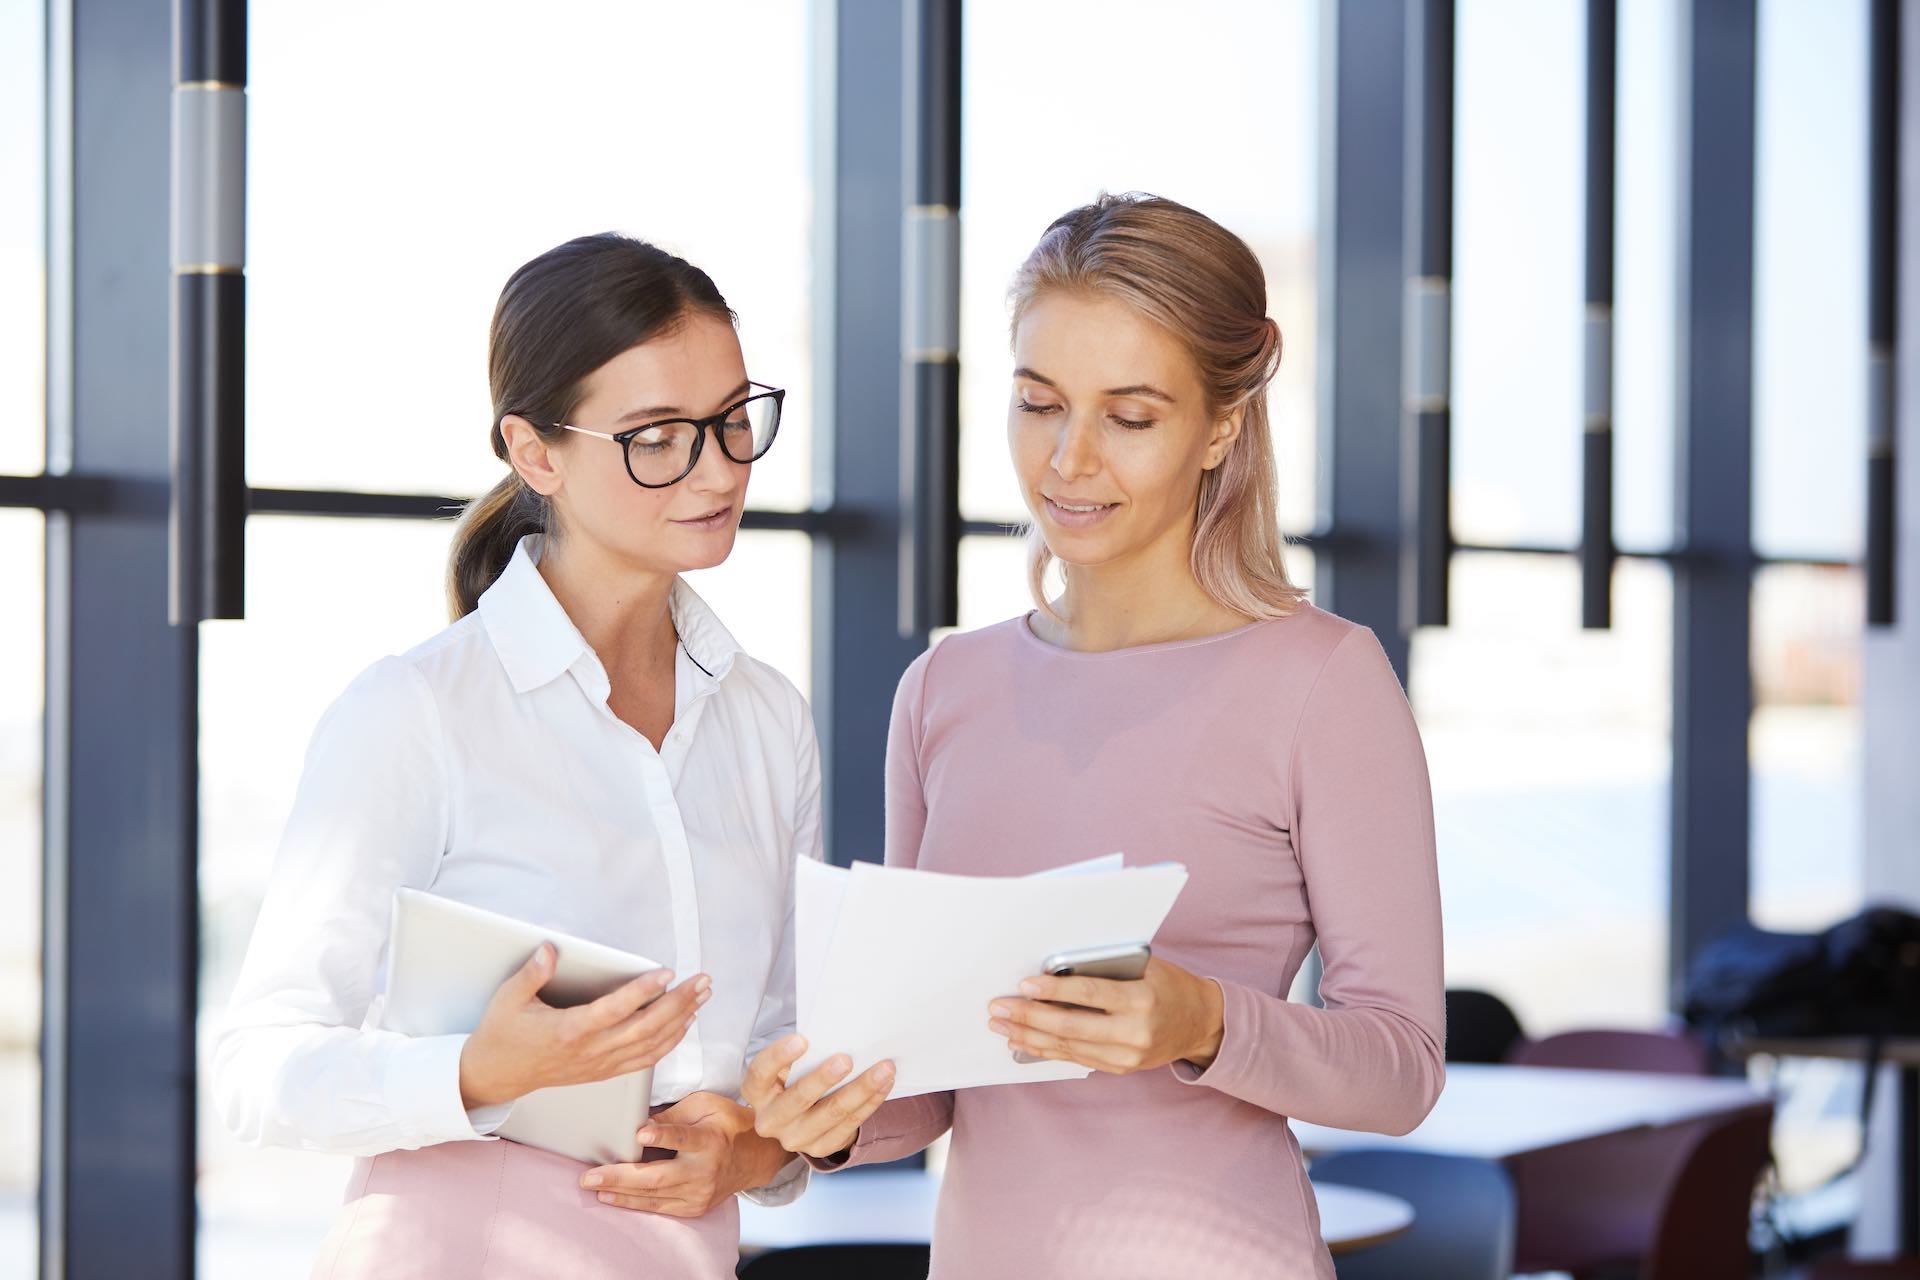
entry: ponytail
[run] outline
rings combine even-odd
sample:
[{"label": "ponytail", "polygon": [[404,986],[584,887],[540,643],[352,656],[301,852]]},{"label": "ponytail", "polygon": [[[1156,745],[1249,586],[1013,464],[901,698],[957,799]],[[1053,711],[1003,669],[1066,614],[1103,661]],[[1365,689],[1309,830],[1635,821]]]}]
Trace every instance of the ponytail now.
[{"label": "ponytail", "polygon": [[511,560],[522,536],[547,533],[547,500],[527,486],[516,471],[511,471],[489,491],[466,507],[454,534],[449,560],[447,591],[451,617],[455,622],[477,609],[480,595],[499,577]]}]

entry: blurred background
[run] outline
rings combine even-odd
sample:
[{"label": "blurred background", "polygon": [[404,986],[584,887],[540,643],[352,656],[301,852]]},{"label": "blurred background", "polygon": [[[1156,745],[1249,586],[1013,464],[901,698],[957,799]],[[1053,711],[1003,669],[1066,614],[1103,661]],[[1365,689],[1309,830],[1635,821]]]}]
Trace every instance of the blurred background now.
[{"label": "blurred background", "polygon": [[[1874,899],[1920,900],[1908,792],[1920,681],[1920,415],[1901,397],[1904,595],[1891,625],[1867,625],[1870,285],[1873,275],[1868,90],[1874,0],[1617,0],[1610,188],[1590,201],[1590,8],[1583,0],[1458,0],[1450,90],[1445,471],[1429,485],[1402,398],[1407,290],[1410,225],[1435,215],[1407,140],[1423,126],[1399,0],[965,0],[957,52],[913,45],[912,8],[883,0],[266,1],[245,8],[245,319],[226,357],[244,364],[244,617],[168,623],[170,405],[169,99],[181,74],[173,10],[161,0],[0,0],[0,1025],[0,1275],[79,1274],[96,1200],[135,1205],[152,1275],[299,1276],[340,1194],[342,1161],[235,1148],[192,1100],[195,1059],[245,946],[310,730],[356,672],[445,625],[441,578],[454,509],[502,473],[487,447],[486,322],[510,270],[569,236],[619,228],[705,266],[734,306],[753,377],[792,389],[778,447],[754,471],[749,519],[732,561],[696,582],[749,650],[777,665],[818,703],[835,859],[879,856],[879,761],[893,679],[933,632],[1024,611],[1020,497],[1003,455],[1007,280],[1051,218],[1103,191],[1151,190],[1212,214],[1259,253],[1286,352],[1273,392],[1284,528],[1318,601],[1379,631],[1409,688],[1433,772],[1450,986],[1497,991],[1533,1036],[1577,1026],[1660,1027],[1691,948],[1731,922],[1814,930]],[[906,209],[957,207],[957,428],[914,398],[903,328]],[[1775,1143],[1788,1189],[1817,1189],[1859,1149],[1857,1066],[1791,1063]],[[1610,362],[1599,366],[1610,489],[1594,487],[1593,203],[1611,219]],[[1890,1155],[1808,1211],[1892,1242]],[[916,160],[957,145],[958,197],[915,193]],[[1436,563],[1447,593],[1405,604],[1419,565]],[[1606,616],[1582,612],[1597,573]]]}]

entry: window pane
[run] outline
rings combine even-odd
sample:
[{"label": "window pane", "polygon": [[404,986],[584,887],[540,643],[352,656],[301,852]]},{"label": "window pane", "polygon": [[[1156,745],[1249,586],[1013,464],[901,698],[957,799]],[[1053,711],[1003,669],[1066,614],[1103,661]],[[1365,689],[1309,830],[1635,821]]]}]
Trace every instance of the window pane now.
[{"label": "window pane", "polygon": [[40,1134],[40,1108],[42,791],[44,676],[44,517],[37,511],[0,510],[0,598],[8,605],[0,615],[0,1274],[27,1276],[36,1271],[38,1242],[35,1204]]},{"label": "window pane", "polygon": [[1530,1035],[1583,1025],[1653,1025],[1664,1016],[1670,730],[1671,580],[1663,565],[1621,563],[1614,577],[1615,629],[1603,632],[1580,629],[1578,568],[1567,558],[1461,555],[1452,568],[1453,625],[1414,634],[1411,691],[1432,774],[1444,906],[1448,986],[1489,989],[1513,1005]]},{"label": "window pane", "polygon": [[[1766,0],[1760,6],[1757,48],[1754,372],[1754,539],[1761,554],[1858,557],[1864,540],[1864,481],[1866,450],[1867,234],[1866,4],[1825,0]],[[1834,86],[1854,86],[1858,92],[1836,92]]]},{"label": "window pane", "polygon": [[44,469],[45,269],[44,226],[45,204],[45,6],[42,0],[8,0],[0,5],[0,181],[4,181],[9,198],[0,202],[0,389],[7,398],[7,426],[0,433],[0,473],[31,474]]},{"label": "window pane", "polygon": [[1761,927],[1797,931],[1820,929],[1859,908],[1863,893],[1861,669],[1863,597],[1858,571],[1778,565],[1757,573],[1753,593],[1753,670],[1756,706],[1751,736],[1751,915]]},{"label": "window pane", "polygon": [[1578,539],[1583,253],[1584,20],[1579,6],[1524,0],[1478,0],[1460,7],[1457,25],[1454,332],[1452,426],[1454,529],[1463,542],[1571,546]]},{"label": "window pane", "polygon": [[1673,418],[1675,377],[1676,168],[1674,147],[1680,118],[1677,105],[1678,9],[1667,0],[1619,0],[1618,13],[1615,368],[1615,532],[1621,546],[1660,549],[1673,541]]},{"label": "window pane", "polygon": [[[1145,190],[1192,205],[1242,236],[1259,255],[1267,275],[1269,313],[1282,328],[1286,352],[1273,388],[1273,431],[1281,471],[1283,528],[1304,532],[1313,520],[1314,248],[1316,76],[1315,5],[1305,0],[1196,0],[1173,9],[1154,0],[1084,0],[1038,5],[1017,0],[977,0],[966,8],[964,75],[961,364],[962,508],[972,519],[1024,518],[1025,509],[1007,460],[1004,439],[1010,370],[1005,292],[1012,275],[1047,225],[1059,214],[1106,191]],[[1152,49],[1150,84],[1134,84],[1143,50]]]},{"label": "window pane", "polygon": [[383,656],[405,651],[447,625],[441,580],[452,527],[451,522],[255,517],[247,523],[247,620],[201,626],[201,1079],[199,1198],[203,1280],[249,1280],[264,1275],[304,1276],[338,1205],[351,1160],[304,1152],[242,1149],[228,1136],[204,1091],[207,1039],[228,998],[260,904],[312,731],[324,710],[359,672]]},{"label": "window pane", "polygon": [[[741,318],[741,337],[754,378],[794,388],[777,447],[755,468],[755,505],[801,509],[810,502],[811,196],[807,82],[808,6],[776,0],[724,5],[646,5],[600,0],[557,6],[424,0],[399,6],[354,0],[329,6],[259,6],[250,23],[248,440],[250,480],[256,485],[468,494],[486,488],[503,472],[488,448],[487,327],[507,275],[530,257],[576,235],[616,228],[657,242],[707,269]],[[343,68],[362,91],[341,93]]]}]

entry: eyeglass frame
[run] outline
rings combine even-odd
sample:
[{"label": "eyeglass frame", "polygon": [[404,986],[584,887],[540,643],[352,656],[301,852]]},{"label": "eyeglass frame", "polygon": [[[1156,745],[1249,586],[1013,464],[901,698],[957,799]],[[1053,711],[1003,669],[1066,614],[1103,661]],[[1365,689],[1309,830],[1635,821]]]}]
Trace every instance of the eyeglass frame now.
[{"label": "eyeglass frame", "polygon": [[[710,429],[724,457],[740,465],[748,465],[764,457],[777,437],[780,421],[784,414],[785,389],[749,380],[748,385],[759,390],[729,405],[718,413],[702,418],[667,418],[650,421],[617,433],[606,432],[564,423],[550,423],[548,427],[611,440],[621,446],[623,463],[631,481],[642,488],[665,489],[684,480],[698,465]],[[644,431],[681,423],[691,426],[695,433],[686,468],[672,480],[655,483],[640,480],[634,473],[630,449],[631,440]],[[773,428],[763,448],[749,459],[738,459],[727,450],[720,429],[729,415],[751,402],[771,397],[775,403]]]}]

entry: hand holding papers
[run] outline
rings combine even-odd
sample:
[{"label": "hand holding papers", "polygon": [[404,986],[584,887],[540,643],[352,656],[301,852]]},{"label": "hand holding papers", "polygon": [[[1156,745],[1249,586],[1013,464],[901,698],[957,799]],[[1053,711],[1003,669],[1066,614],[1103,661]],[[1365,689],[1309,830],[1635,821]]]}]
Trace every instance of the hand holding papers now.
[{"label": "hand holding papers", "polygon": [[1175,863],[1125,869],[1117,856],[1021,878],[958,876],[860,863],[848,870],[803,860],[796,869],[796,948],[798,1032],[808,1040],[808,1053],[790,1074],[797,1081],[832,1055],[844,1053],[854,1060],[848,1079],[883,1059],[893,1059],[898,1072],[892,1098],[958,1088],[1084,1078],[1091,1069],[1067,1062],[1015,1063],[1005,1040],[987,1028],[989,1002],[1016,993],[1020,980],[1037,974],[1046,956],[1061,952],[1151,940],[1186,882],[1186,870]]}]

